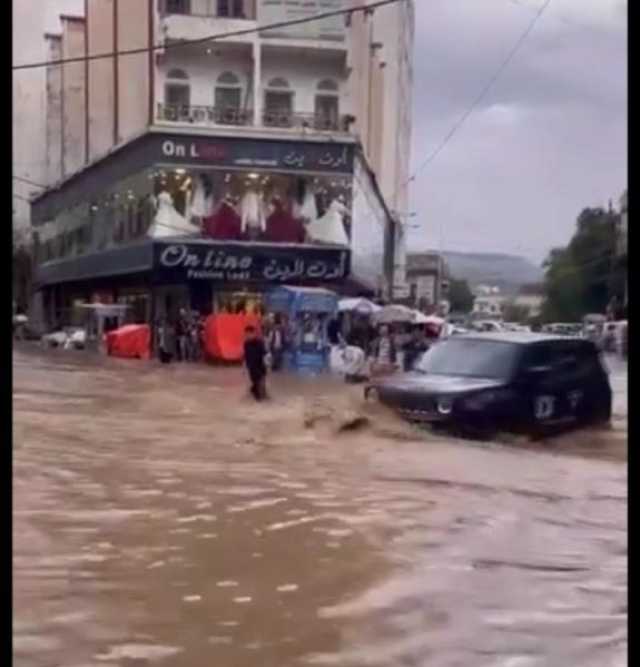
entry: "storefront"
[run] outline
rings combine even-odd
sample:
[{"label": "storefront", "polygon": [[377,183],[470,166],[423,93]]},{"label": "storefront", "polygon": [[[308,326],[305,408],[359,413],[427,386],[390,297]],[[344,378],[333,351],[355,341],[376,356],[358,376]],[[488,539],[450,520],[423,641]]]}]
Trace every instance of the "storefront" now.
[{"label": "storefront", "polygon": [[50,309],[48,320],[51,325],[67,319],[65,315],[74,304],[80,302],[120,303],[128,306],[133,321],[148,322],[161,317],[175,317],[180,308],[188,308],[206,314],[213,312],[257,312],[262,308],[262,295],[275,285],[338,286],[349,274],[350,253],[347,248],[288,244],[225,242],[201,239],[183,240],[153,240],[149,239],[122,248],[78,258],[46,263],[37,268],[36,283],[45,294],[45,302]]},{"label": "storefront", "polygon": [[43,291],[45,318],[50,326],[63,318],[73,302],[80,300],[125,303],[136,321],[150,321],[186,306],[204,313],[260,309],[263,291],[277,284],[339,286],[349,277],[353,190],[354,144],[345,142],[293,141],[205,136],[151,131],[119,148],[43,194],[31,205],[37,261],[36,286]]}]

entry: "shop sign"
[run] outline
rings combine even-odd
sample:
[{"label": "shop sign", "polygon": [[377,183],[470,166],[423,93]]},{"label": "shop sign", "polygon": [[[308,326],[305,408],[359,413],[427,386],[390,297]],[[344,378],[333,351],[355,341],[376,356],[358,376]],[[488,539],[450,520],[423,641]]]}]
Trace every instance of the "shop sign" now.
[{"label": "shop sign", "polygon": [[158,162],[193,163],[212,166],[257,169],[279,169],[339,173],[350,174],[353,170],[354,154],[352,145],[304,142],[289,142],[221,137],[215,138],[200,137],[166,136],[156,137],[159,142],[159,151]]},{"label": "shop sign", "polygon": [[345,249],[298,246],[276,247],[264,244],[218,243],[156,243],[154,245],[154,271],[157,282],[180,282],[194,280],[229,282],[263,282],[280,284],[336,281],[346,278],[349,272],[349,250]]}]

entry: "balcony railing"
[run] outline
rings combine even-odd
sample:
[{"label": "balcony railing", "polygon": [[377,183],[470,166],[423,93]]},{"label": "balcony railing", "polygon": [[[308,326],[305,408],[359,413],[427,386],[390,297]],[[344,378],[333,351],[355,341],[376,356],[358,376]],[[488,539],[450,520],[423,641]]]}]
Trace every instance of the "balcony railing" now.
[{"label": "balcony railing", "polygon": [[206,125],[211,124],[220,125],[243,126],[251,125],[253,121],[253,111],[249,109],[240,109],[231,107],[227,108],[223,108],[204,106],[174,105],[158,104],[158,120],[162,121],[179,122],[195,124],[202,124]]},{"label": "balcony railing", "polygon": [[308,113],[265,109],[262,114],[262,123],[266,127],[300,129],[311,129],[316,131],[339,132],[348,132],[351,121],[351,116],[327,115],[316,113]]},{"label": "balcony railing", "polygon": [[160,0],[160,13],[163,15],[182,15],[198,17],[219,18],[226,18],[238,20],[256,20],[256,0]]},{"label": "balcony railing", "polygon": [[[198,125],[253,126],[253,109],[223,108],[211,106],[172,105],[160,103],[157,106],[157,120]],[[349,132],[353,117],[348,115],[327,115],[316,113],[295,112],[265,109],[261,115],[262,126],[269,128],[278,128],[302,131],[306,129],[319,132]]]}]

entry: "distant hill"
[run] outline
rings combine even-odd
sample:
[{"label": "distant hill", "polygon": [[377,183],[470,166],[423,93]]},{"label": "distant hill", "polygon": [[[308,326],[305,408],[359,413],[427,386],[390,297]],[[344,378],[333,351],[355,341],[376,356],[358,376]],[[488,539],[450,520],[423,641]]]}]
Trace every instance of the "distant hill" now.
[{"label": "distant hill", "polygon": [[444,256],[450,271],[451,276],[458,279],[466,279],[471,287],[482,284],[500,287],[505,293],[514,292],[522,285],[542,282],[544,275],[543,269],[524,257],[514,255],[495,253],[469,253],[444,251]]}]

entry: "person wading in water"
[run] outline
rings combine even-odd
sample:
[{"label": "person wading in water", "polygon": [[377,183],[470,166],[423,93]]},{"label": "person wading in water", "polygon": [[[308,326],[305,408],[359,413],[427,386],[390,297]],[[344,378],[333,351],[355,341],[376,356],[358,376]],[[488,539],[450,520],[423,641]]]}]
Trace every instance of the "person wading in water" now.
[{"label": "person wading in water", "polygon": [[244,355],[245,364],[247,369],[251,384],[250,390],[257,402],[267,398],[266,389],[266,366],[265,361],[266,349],[263,340],[258,334],[253,326],[247,326],[245,330]]}]

